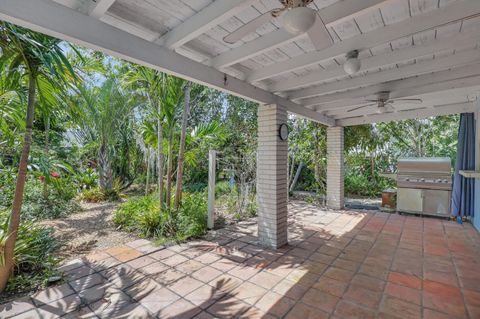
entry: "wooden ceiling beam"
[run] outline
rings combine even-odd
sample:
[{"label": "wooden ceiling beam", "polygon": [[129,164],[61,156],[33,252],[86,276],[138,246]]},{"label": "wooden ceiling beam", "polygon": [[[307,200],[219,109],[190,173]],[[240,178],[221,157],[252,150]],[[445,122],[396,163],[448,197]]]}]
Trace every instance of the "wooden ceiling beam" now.
[{"label": "wooden ceiling beam", "polygon": [[477,62],[480,62],[480,50],[469,50],[457,53],[446,57],[434,59],[397,68],[386,70],[336,82],[329,83],[292,92],[288,95],[288,99],[295,100],[307,98],[314,96],[319,96],[332,93],[361,87],[365,87],[391,81],[407,78],[414,76],[448,69]]},{"label": "wooden ceiling beam", "polygon": [[407,36],[466,18],[473,15],[480,14],[480,1],[474,0],[463,0],[448,5],[442,8],[426,13],[415,16],[406,20],[377,29],[334,44],[332,46],[321,51],[313,51],[291,59],[277,63],[252,71],[247,77],[248,82],[256,82],[310,66],[317,64],[322,61],[348,52],[352,50],[360,50],[367,49]]},{"label": "wooden ceiling beam", "polygon": [[97,19],[66,7],[50,0],[2,0],[0,4],[0,19],[80,45],[135,63],[148,67],[229,93],[259,103],[284,105],[288,111],[326,125],[334,125],[334,120],[286,99],[225,74],[215,69],[189,59],[177,53],[109,25]]},{"label": "wooden ceiling beam", "polygon": [[[426,74],[400,80],[391,81],[363,88],[351,90],[339,93],[329,94],[317,97],[310,98],[302,100],[302,104],[306,106],[316,106],[316,110],[322,110],[335,109],[341,107],[348,107],[354,105],[361,105],[359,99],[365,99],[376,98],[377,93],[383,91],[391,91],[390,98],[400,98],[412,96],[420,94],[435,92],[436,90],[425,92],[421,89],[426,86],[438,84],[444,84],[447,88],[450,80],[454,88],[459,87],[463,87],[468,84],[461,81],[464,79],[469,79],[480,75],[480,63],[479,63],[447,70],[437,72],[430,74]],[[441,86],[437,91],[441,91],[444,86]]]},{"label": "wooden ceiling beam", "polygon": [[[471,45],[480,40],[480,35],[476,32],[459,33],[447,38],[443,38],[434,40],[429,43],[416,45],[402,49],[361,59],[361,70],[366,71],[379,68],[385,66],[410,60],[433,54],[453,48],[458,49]],[[293,77],[270,85],[269,90],[273,92],[280,92],[292,90],[301,87],[311,86],[321,82],[329,80],[346,75],[343,66],[336,66],[329,69],[314,71],[300,77]]]},{"label": "wooden ceiling beam", "polygon": [[113,4],[116,0],[88,0],[86,6],[86,13],[89,15],[98,19],[102,17],[108,10]]},{"label": "wooden ceiling beam", "polygon": [[170,49],[175,49],[195,38],[242,11],[247,7],[253,4],[257,0],[222,0],[213,2],[191,17],[158,39],[156,43],[164,46]]},{"label": "wooden ceiling beam", "polygon": [[[293,35],[282,29],[278,29],[236,48],[219,55],[213,59],[210,64],[217,69],[235,64],[261,54],[267,51],[277,48],[286,43],[292,42],[301,37],[306,36],[306,34],[298,35]],[[335,3],[318,11],[318,13],[327,27],[345,20],[353,16],[361,14],[368,10],[376,8],[387,0],[343,0]]]}]

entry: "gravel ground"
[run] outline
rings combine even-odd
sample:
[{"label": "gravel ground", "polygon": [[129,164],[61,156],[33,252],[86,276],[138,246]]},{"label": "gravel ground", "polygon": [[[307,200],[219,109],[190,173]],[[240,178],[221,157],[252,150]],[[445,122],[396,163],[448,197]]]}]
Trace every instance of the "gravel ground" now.
[{"label": "gravel ground", "polygon": [[81,203],[83,209],[81,212],[75,213],[63,218],[41,222],[44,225],[55,227],[55,236],[64,241],[65,245],[61,249],[59,253],[66,261],[86,255],[93,251],[99,250],[120,245],[138,238],[134,235],[118,230],[112,221],[112,214],[116,207],[120,203]]}]

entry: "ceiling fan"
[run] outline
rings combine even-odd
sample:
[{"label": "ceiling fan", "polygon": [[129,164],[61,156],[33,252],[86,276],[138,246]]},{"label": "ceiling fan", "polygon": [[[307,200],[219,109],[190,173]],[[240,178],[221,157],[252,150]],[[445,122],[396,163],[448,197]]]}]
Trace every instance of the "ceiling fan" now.
[{"label": "ceiling fan", "polygon": [[407,103],[414,104],[419,104],[423,103],[423,99],[389,99],[390,93],[389,91],[382,91],[377,93],[377,99],[369,100],[364,100],[371,103],[364,105],[347,110],[347,113],[351,112],[374,105],[378,106],[377,107],[377,113],[384,113],[388,111],[395,112],[393,104],[397,102]]},{"label": "ceiling fan", "polygon": [[316,10],[307,7],[314,0],[278,0],[283,7],[272,10],[261,15],[224,37],[225,42],[233,44],[249,34],[255,32],[258,28],[276,18],[280,18],[281,26],[288,32],[292,34],[298,35],[306,32],[317,50],[321,50],[332,45],[333,41],[320,16]]}]

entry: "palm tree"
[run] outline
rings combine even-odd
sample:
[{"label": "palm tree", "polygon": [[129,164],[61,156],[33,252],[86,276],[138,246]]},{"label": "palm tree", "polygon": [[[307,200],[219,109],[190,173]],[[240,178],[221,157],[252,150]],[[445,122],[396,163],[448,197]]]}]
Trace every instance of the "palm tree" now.
[{"label": "palm tree", "polygon": [[183,89],[185,80],[169,76],[167,79],[167,86],[166,84],[167,91],[164,100],[164,107],[163,112],[165,120],[167,135],[167,140],[168,146],[167,157],[166,198],[166,205],[169,209],[171,205],[172,178],[173,174],[173,157],[174,139],[175,131],[177,126],[179,105],[182,101],[184,92]]},{"label": "palm tree", "polygon": [[109,77],[99,87],[84,87],[80,89],[82,103],[79,110],[81,119],[80,130],[75,133],[82,143],[96,143],[98,160],[99,180],[100,189],[106,194],[110,194],[113,189],[114,174],[112,163],[115,152],[115,144],[119,135],[120,128],[128,121],[134,107],[135,106],[120,89],[117,79],[113,77]]},{"label": "palm tree", "polygon": [[184,108],[182,116],[181,133],[179,151],[177,167],[176,191],[175,196],[174,205],[177,210],[181,201],[182,189],[182,185],[184,162],[185,145],[186,137],[186,131],[187,123],[190,107],[190,98],[191,84],[189,81],[184,88]]},{"label": "palm tree", "polygon": [[30,150],[35,109],[35,102],[38,86],[42,83],[50,83],[56,86],[66,84],[65,79],[67,73],[73,77],[75,73],[59,45],[60,40],[15,26],[5,22],[0,22],[0,47],[2,51],[1,59],[11,61],[7,68],[13,73],[20,73],[28,87],[28,92],[24,140],[19,165],[15,191],[6,240],[2,244],[4,261],[0,266],[0,293],[4,290],[12,271],[14,250],[20,218],[24,189],[27,173],[27,167]]},{"label": "palm tree", "polygon": [[[128,86],[137,90],[146,97],[149,108],[149,114],[155,116],[157,120],[156,134],[157,140],[157,163],[158,189],[160,204],[160,209],[162,208],[164,195],[164,184],[163,180],[164,172],[163,136],[163,128],[162,123],[163,119],[162,114],[162,104],[166,94],[166,82],[167,76],[159,71],[141,66],[132,66],[131,70],[124,76]],[[147,160],[150,161],[149,157]]]}]

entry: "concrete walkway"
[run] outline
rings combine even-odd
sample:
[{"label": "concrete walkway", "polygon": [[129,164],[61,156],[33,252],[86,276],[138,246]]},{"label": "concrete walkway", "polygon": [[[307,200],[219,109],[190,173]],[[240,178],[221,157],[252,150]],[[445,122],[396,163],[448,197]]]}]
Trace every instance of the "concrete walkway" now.
[{"label": "concrete walkway", "polygon": [[459,225],[453,222],[431,218],[409,217],[378,212],[329,211],[301,202],[290,204],[289,227],[289,246],[276,251],[265,250],[256,245],[256,224],[254,220],[212,233],[206,239],[166,248],[153,246],[148,240],[136,240],[125,245],[98,252],[64,266],[66,283],[40,292],[31,297],[0,306],[0,318],[166,318],[426,318],[480,318],[480,244],[479,235],[470,224]]}]

